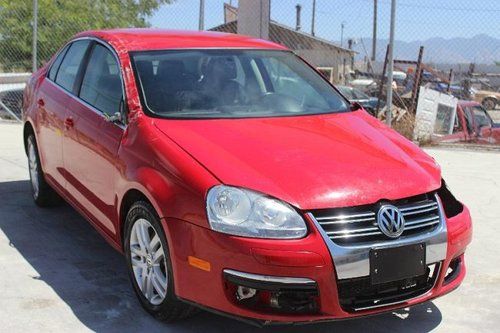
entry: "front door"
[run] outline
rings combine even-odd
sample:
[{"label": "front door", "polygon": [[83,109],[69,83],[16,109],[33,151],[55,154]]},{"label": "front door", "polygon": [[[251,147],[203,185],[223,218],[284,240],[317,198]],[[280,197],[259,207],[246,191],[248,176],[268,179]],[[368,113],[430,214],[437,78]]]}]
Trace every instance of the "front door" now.
[{"label": "front door", "polygon": [[122,84],[118,62],[110,49],[100,43],[94,42],[89,56],[88,63],[82,77],[81,86],[78,93],[70,102],[68,106],[68,112],[72,118],[74,125],[63,144],[64,156],[64,163],[67,170],[66,187],[68,192],[80,206],[98,225],[104,231],[113,236],[116,232],[114,223],[116,219],[114,183],[117,173],[116,157],[125,126],[115,116],[120,113],[122,98]]}]

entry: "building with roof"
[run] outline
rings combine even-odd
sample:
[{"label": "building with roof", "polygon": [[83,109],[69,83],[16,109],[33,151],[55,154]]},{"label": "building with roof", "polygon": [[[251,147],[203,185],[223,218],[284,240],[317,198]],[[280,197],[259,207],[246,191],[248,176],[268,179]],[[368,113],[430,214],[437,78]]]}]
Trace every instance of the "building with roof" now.
[{"label": "building with roof", "polygon": [[[350,49],[345,48],[330,41],[309,34],[300,30],[300,9],[298,6],[297,11],[297,25],[295,29],[271,20],[269,20],[268,25],[267,38],[271,41],[285,46],[293,51],[319,70],[323,74],[333,83],[344,83],[346,77],[352,69],[353,60],[356,52]],[[230,33],[241,33],[241,28],[238,27],[238,17],[243,13],[239,13],[237,8],[228,4],[224,4],[224,15],[225,23],[210,29],[209,30]],[[249,13],[250,16],[256,13]]]}]

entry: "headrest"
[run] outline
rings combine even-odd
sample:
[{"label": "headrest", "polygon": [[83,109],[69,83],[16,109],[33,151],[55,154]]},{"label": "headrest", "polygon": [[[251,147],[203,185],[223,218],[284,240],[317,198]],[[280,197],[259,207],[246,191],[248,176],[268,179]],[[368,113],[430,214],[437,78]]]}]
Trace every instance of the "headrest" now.
[{"label": "headrest", "polygon": [[206,71],[206,75],[210,77],[216,77],[219,79],[228,80],[237,78],[237,73],[236,64],[233,57],[229,56],[221,56],[219,57],[215,57],[210,60],[207,65]]},{"label": "headrest", "polygon": [[151,78],[153,75],[153,65],[151,61],[145,60],[139,60],[135,62],[137,68],[140,76],[144,78]]},{"label": "headrest", "polygon": [[185,67],[183,62],[179,60],[164,60],[159,63],[157,75],[160,76],[174,76],[183,74],[185,70]]}]

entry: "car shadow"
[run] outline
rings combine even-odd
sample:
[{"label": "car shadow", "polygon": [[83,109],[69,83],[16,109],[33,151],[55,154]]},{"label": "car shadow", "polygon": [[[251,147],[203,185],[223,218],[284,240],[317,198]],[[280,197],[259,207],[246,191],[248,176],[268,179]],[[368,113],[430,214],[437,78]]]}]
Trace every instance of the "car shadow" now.
[{"label": "car shadow", "polygon": [[[141,308],[133,293],[126,271],[124,258],[109,246],[79,214],[68,205],[46,209],[37,208],[31,200],[28,181],[0,182],[0,229],[6,236],[10,243],[38,274],[31,278],[46,283],[70,309],[82,324],[92,331],[137,331],[146,329],[150,332],[162,331],[189,332],[254,332],[256,328],[235,320],[204,312],[191,319],[168,325],[155,320]],[[440,324],[442,318],[439,310],[431,301],[422,305],[385,314],[359,319],[298,326],[283,326],[263,328],[261,332],[331,332],[335,331],[348,332],[366,331],[373,332],[399,331],[404,332],[429,332]]]}]

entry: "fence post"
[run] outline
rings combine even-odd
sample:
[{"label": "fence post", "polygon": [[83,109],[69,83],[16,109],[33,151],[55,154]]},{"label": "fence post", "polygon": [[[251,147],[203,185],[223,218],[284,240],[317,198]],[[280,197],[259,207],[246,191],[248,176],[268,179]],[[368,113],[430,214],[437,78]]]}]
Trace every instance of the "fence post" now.
[{"label": "fence post", "polygon": [[387,108],[386,113],[386,121],[388,126],[391,126],[392,120],[392,87],[393,77],[394,59],[393,55],[394,51],[394,42],[395,24],[396,4],[396,0],[391,0],[391,12],[390,31],[388,59],[388,65],[389,65],[388,69],[387,92],[387,100],[386,104]]},{"label": "fence post", "polygon": [[32,47],[32,71],[34,74],[37,70],[37,44],[38,22],[38,2],[37,0],[33,0],[33,23],[32,30],[33,34]]},{"label": "fence post", "polygon": [[374,4],[373,21],[372,43],[372,55],[371,59],[374,63],[376,60],[376,55],[377,35],[377,1],[379,0],[374,0]]},{"label": "fence post", "polygon": [[205,6],[205,2],[204,0],[200,0],[199,17],[199,25],[198,29],[199,31],[203,31],[204,29],[204,16]]}]

